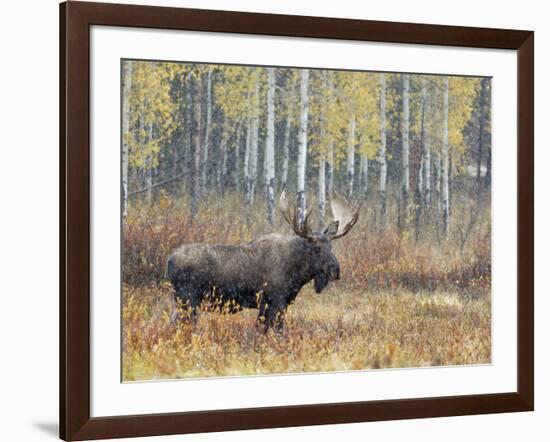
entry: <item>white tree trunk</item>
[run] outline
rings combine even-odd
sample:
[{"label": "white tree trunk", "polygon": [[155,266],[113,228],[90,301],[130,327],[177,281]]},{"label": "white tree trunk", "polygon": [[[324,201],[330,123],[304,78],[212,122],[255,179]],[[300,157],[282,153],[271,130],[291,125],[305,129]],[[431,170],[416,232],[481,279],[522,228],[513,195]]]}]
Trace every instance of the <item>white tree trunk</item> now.
[{"label": "white tree trunk", "polygon": [[[240,120],[237,127],[235,144],[234,153],[234,166],[231,173],[232,181],[234,183],[237,193],[241,193],[241,181],[239,178],[239,174],[242,169],[241,164],[241,157],[240,152],[242,132],[242,120]],[[226,149],[227,152],[227,146]]]},{"label": "white tree trunk", "polygon": [[308,69],[302,69],[300,73],[301,78],[300,89],[300,97],[301,101],[300,106],[300,122],[298,143],[299,145],[297,165],[297,192],[300,220],[303,220],[306,204],[305,178],[307,155],[308,118],[309,106],[308,93],[309,71]]},{"label": "white tree trunk", "polygon": [[[327,164],[326,193],[328,195],[328,199],[332,197],[334,189],[334,139],[332,135],[331,136],[328,144],[328,148],[326,160]],[[330,96],[334,96],[334,90],[333,81],[331,75],[325,72],[324,79],[324,86],[328,89]]]},{"label": "white tree trunk", "polygon": [[[146,187],[147,191],[146,196],[148,205],[151,205],[152,201],[152,190],[153,182],[152,184],[153,170],[153,159],[151,154],[147,157],[146,166],[147,170],[146,173]],[[153,124],[154,123],[150,122],[147,132],[147,139],[149,143],[153,137]]]},{"label": "white tree trunk", "polygon": [[334,142],[331,140],[328,147],[328,154],[327,163],[328,167],[327,174],[327,187],[326,192],[330,198],[333,193],[334,177]]},{"label": "white tree trunk", "polygon": [[[250,152],[252,128],[252,118],[247,116],[246,125],[246,131],[245,148],[243,166],[243,178],[247,205],[250,200],[250,189],[249,187],[250,183],[249,174]],[[249,99],[249,105],[251,104],[251,100]]]},{"label": "white tree trunk", "polygon": [[378,160],[380,165],[379,174],[379,198],[380,218],[380,222],[383,227],[385,224],[386,208],[386,194],[387,172],[386,147],[386,97],[385,74],[381,72],[380,77],[380,138],[381,140],[378,155]]},{"label": "white tree trunk", "polygon": [[350,122],[349,135],[347,153],[347,188],[348,197],[352,198],[353,192],[354,177],[355,159],[355,135],[356,123],[355,116],[353,116]]},{"label": "white tree trunk", "polygon": [[419,164],[417,178],[418,203],[422,202],[421,201],[424,188],[424,171],[423,173],[424,164],[423,153],[419,162]]},{"label": "white tree trunk", "polygon": [[206,116],[204,140],[202,149],[201,172],[201,183],[202,191],[206,193],[207,189],[208,163],[211,130],[212,110],[212,100],[211,96],[212,84],[212,68],[210,67],[207,73],[206,94]]},{"label": "white tree trunk", "polygon": [[259,79],[256,78],[254,87],[252,107],[253,105],[253,113],[251,125],[250,146],[249,173],[249,204],[253,206],[255,195],[255,189],[258,171],[258,155],[259,133]]},{"label": "white tree trunk", "polygon": [[443,131],[442,162],[442,194],[443,216],[443,227],[445,236],[448,236],[449,230],[449,209],[450,205],[449,196],[449,155],[448,132],[449,83],[449,78],[445,76],[444,85],[444,108]]},{"label": "white tree trunk", "polygon": [[275,131],[275,111],[274,106],[275,84],[275,72],[274,68],[267,68],[268,91],[267,92],[267,132],[265,153],[266,171],[266,187],[267,209],[267,220],[272,226],[274,223],[275,179],[275,162],[274,153]]},{"label": "white tree trunk", "polygon": [[224,193],[227,180],[226,178],[227,176],[227,131],[222,126],[222,132],[220,136],[220,154],[221,158],[218,159],[217,180],[217,185],[222,194]]},{"label": "white tree trunk", "polygon": [[283,145],[283,159],[281,177],[281,188],[282,190],[286,189],[288,177],[289,159],[289,144],[291,125],[291,121],[290,116],[287,116],[284,136]]},{"label": "white tree trunk", "polygon": [[403,80],[403,107],[402,130],[402,188],[403,196],[406,205],[408,201],[409,185],[409,132],[410,121],[409,102],[409,75],[404,73]]},{"label": "white tree trunk", "polygon": [[400,212],[398,218],[398,224],[399,228],[403,228],[407,221],[408,215],[410,183],[409,170],[409,129],[410,123],[409,100],[409,74],[403,74],[403,98],[402,121],[402,141],[401,176],[401,189]]},{"label": "white tree trunk", "polygon": [[414,201],[418,206],[422,205],[424,190],[424,175],[425,151],[426,129],[426,110],[426,99],[427,95],[426,88],[426,78],[421,78],[420,119],[420,146],[421,150],[417,176],[417,200]]},{"label": "white tree trunk", "polygon": [[183,112],[182,119],[180,123],[184,129],[185,137],[185,141],[182,140],[181,150],[183,159],[183,165],[184,169],[187,174],[187,179],[185,180],[186,190],[192,193],[193,191],[194,165],[193,167],[194,159],[192,155],[194,139],[193,138],[193,120],[194,122],[193,95],[192,93],[194,81],[192,72],[188,71],[184,81],[185,87],[185,100],[187,104],[187,109]]},{"label": "white tree trunk", "polygon": [[319,219],[319,224],[322,229],[324,221],[325,216],[326,202],[326,180],[325,182],[326,164],[325,155],[322,153],[319,159],[318,178],[318,197]]},{"label": "white tree trunk", "polygon": [[360,162],[360,180],[361,194],[361,198],[366,198],[368,190],[368,156],[366,153],[361,155]]},{"label": "white tree trunk", "polygon": [[193,217],[197,214],[199,201],[201,193],[201,162],[202,154],[201,131],[201,121],[202,111],[201,106],[202,84],[201,75],[197,72],[195,72],[193,83],[193,106],[192,115],[193,119],[192,130],[192,136],[194,148],[193,169],[193,185],[191,211]]},{"label": "white tree trunk", "polygon": [[435,152],[435,160],[434,164],[435,168],[435,188],[436,208],[436,214],[437,212],[436,221],[439,226],[440,221],[441,205],[441,186],[442,166],[441,153],[438,149]]},{"label": "white tree trunk", "polygon": [[[324,224],[325,213],[326,203],[326,153],[323,149],[319,152],[318,163],[318,192],[317,199],[319,212],[318,216],[319,228],[322,229]],[[320,119],[320,140],[324,140],[325,136],[325,126],[326,124],[324,111],[322,109]]]},{"label": "white tree trunk", "polygon": [[128,139],[130,132],[130,96],[132,84],[132,75],[133,61],[125,61],[123,66],[124,66],[123,78],[124,82],[123,91],[123,131],[122,154],[122,205],[123,217],[127,217],[128,195],[128,176],[129,150]]},{"label": "white tree trunk", "polygon": [[422,92],[424,100],[422,129],[423,153],[422,157],[423,163],[422,172],[423,170],[423,189],[424,193],[423,198],[423,203],[426,207],[430,205],[431,199],[431,140],[427,125],[428,125],[428,114],[430,107],[430,94],[424,81],[423,86],[423,92]]}]

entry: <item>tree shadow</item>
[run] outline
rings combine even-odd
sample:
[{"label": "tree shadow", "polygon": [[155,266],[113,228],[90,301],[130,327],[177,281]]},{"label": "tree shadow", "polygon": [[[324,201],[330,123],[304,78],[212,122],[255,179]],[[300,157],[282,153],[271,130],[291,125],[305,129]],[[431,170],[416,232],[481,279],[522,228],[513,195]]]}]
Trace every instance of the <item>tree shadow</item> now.
[{"label": "tree shadow", "polygon": [[57,422],[53,422],[49,421],[51,422],[35,422],[34,421],[33,426],[38,429],[44,433],[57,438],[59,434],[59,426]]}]

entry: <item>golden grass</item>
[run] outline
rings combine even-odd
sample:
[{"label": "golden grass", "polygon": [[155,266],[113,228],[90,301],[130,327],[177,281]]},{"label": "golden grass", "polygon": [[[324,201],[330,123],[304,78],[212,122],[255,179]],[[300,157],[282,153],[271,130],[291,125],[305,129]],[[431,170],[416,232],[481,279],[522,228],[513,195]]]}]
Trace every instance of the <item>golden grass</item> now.
[{"label": "golden grass", "polygon": [[[421,232],[416,232],[414,220],[408,220],[406,228],[399,232],[394,222],[389,222],[382,228],[377,220],[376,201],[372,198],[364,204],[358,223],[347,237],[334,243],[334,250],[342,270],[342,280],[317,296],[310,286],[304,288],[288,311],[285,332],[281,337],[270,331],[266,336],[258,333],[255,326],[257,309],[230,315],[202,311],[196,324],[182,324],[177,327],[170,325],[171,287],[164,277],[167,257],[181,244],[196,242],[236,244],[248,241],[264,233],[290,231],[278,216],[275,227],[265,223],[265,204],[260,198],[253,208],[247,208],[240,196],[234,193],[205,197],[195,218],[189,215],[189,200],[160,192],[152,206],[140,200],[131,203],[123,228],[123,375],[124,381],[177,378],[353,370],[490,363],[491,357],[491,248],[490,201],[485,197],[462,195],[454,204],[451,216],[451,232],[448,238],[443,237],[432,212],[426,213]],[[388,206],[388,220],[396,220],[395,203]]]},{"label": "golden grass", "polygon": [[305,287],[287,313],[285,331],[281,336],[270,331],[266,336],[256,331],[255,322],[257,310],[250,310],[231,315],[201,311],[197,323],[172,326],[169,320],[171,290],[167,284],[137,288],[125,285],[123,289],[123,381],[200,377],[315,372],[449,365],[482,364],[491,362],[491,311],[489,290],[469,296],[459,291],[411,292],[403,289],[365,290],[346,290],[341,287],[332,287],[321,294],[315,294],[310,286]]},{"label": "golden grass", "polygon": [[[376,222],[376,203],[372,200],[364,204],[358,223],[345,238],[334,242],[334,250],[344,274],[341,284],[348,290],[362,290],[366,287],[381,289],[407,288],[413,291],[430,290],[470,290],[487,291],[491,283],[490,205],[466,198],[464,204],[454,206],[451,218],[451,236],[444,240],[432,220],[422,226],[422,233],[416,241],[412,220],[404,231],[399,232],[395,224],[389,222],[382,229]],[[191,217],[187,199],[174,199],[162,193],[151,207],[138,201],[131,205],[123,227],[123,282],[133,286],[144,286],[161,283],[164,279],[167,257],[182,244],[197,242],[227,244],[239,244],[270,232],[290,233],[290,229],[278,214],[275,227],[266,223],[264,201],[257,201],[250,210],[238,194],[206,197],[195,218]],[[479,206],[480,215],[462,242],[470,217],[470,208]],[[387,219],[395,219],[395,207],[391,205]]]}]

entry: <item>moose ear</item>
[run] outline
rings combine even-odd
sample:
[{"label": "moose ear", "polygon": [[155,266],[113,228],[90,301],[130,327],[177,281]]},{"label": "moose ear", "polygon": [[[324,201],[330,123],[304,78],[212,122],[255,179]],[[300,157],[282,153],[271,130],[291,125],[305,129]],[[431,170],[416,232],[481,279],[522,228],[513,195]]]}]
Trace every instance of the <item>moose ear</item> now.
[{"label": "moose ear", "polygon": [[326,236],[333,236],[337,234],[339,226],[339,221],[337,220],[333,222],[324,230],[323,234]]}]

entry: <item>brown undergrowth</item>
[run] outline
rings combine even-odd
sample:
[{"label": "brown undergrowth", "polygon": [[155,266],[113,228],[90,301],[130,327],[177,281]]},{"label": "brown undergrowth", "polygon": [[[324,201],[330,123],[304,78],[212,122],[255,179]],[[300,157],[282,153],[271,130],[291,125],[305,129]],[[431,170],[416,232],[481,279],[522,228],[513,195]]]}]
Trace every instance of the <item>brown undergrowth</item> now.
[{"label": "brown undergrowth", "polygon": [[[345,275],[341,284],[350,289],[406,287],[414,291],[442,289],[487,290],[490,286],[491,263],[489,207],[472,215],[472,207],[480,203],[468,200],[465,204],[455,206],[451,218],[451,232],[448,238],[444,238],[436,224],[431,220],[433,213],[425,213],[420,235],[416,235],[412,210],[407,229],[399,231],[394,223],[389,222],[382,228],[376,218],[377,214],[373,204],[363,204],[359,222],[346,238],[334,242],[334,249]],[[272,227],[265,220],[265,208],[262,201],[249,211],[242,200],[235,195],[229,195],[224,198],[213,197],[200,207],[195,219],[190,216],[188,203],[185,199],[176,201],[162,194],[151,208],[142,202],[131,206],[123,228],[123,281],[133,287],[163,282],[167,257],[181,244],[196,242],[234,244],[246,242],[262,234],[274,232],[291,232],[280,217]],[[386,219],[396,219],[390,206]],[[330,220],[328,215],[325,224]]]},{"label": "brown undergrowth", "polygon": [[170,288],[132,288],[125,286],[123,300],[123,377],[125,381],[177,378],[311,372],[448,365],[482,364],[491,362],[490,302],[488,296],[466,297],[457,293],[445,292],[416,293],[400,290],[355,291],[349,292],[334,288],[316,295],[310,287],[305,288],[287,314],[286,329],[281,336],[270,331],[266,336],[257,332],[255,326],[256,312],[251,310],[229,315],[212,312],[200,312],[196,324],[171,325],[169,320],[170,304]]},{"label": "brown undergrowth", "polygon": [[[229,315],[212,312],[200,312],[197,323],[172,326],[169,321],[171,289],[164,277],[166,260],[170,253],[181,244],[195,242],[234,244],[248,241],[263,233],[290,231],[279,219],[273,228],[265,222],[265,208],[261,201],[250,211],[236,195],[216,196],[203,201],[195,218],[190,216],[186,199],[175,200],[161,193],[151,207],[139,201],[131,204],[123,229],[123,375],[124,381],[175,378],[309,372],[490,363],[491,359],[491,261],[489,204],[474,200],[457,201],[452,209],[449,236],[445,238],[430,212],[422,214],[421,229],[417,229],[413,209],[404,229],[398,230],[395,223],[387,222],[383,228],[377,217],[375,202],[364,204],[359,222],[348,236],[334,243],[334,251],[340,262],[342,279],[317,296],[309,286],[304,288],[288,311],[283,335],[257,333],[255,325],[257,311],[251,310]],[[395,207],[388,206],[387,220],[395,220]]]}]

